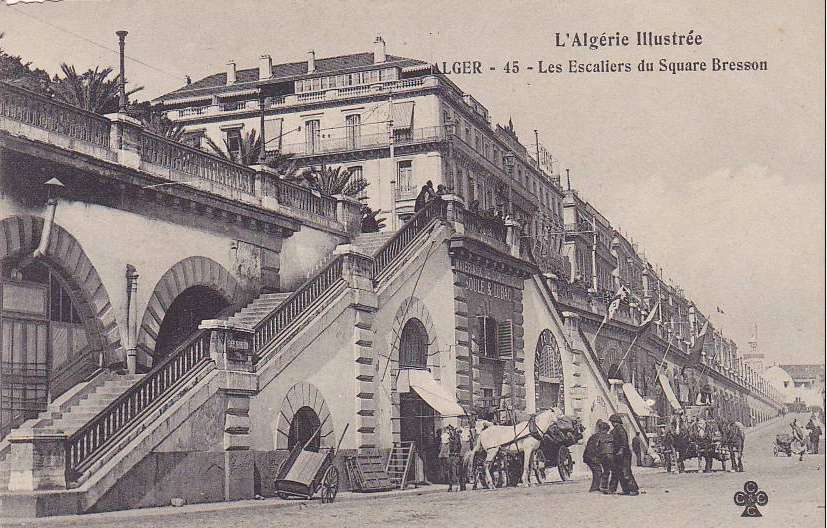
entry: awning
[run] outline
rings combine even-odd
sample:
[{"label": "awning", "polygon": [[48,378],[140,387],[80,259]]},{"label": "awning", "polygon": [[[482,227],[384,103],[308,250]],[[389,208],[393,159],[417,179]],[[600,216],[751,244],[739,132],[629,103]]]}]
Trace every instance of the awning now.
[{"label": "awning", "polygon": [[635,388],[631,383],[623,383],[623,392],[633,412],[640,417],[647,417],[651,415],[649,408],[643,399],[638,393]]},{"label": "awning", "polygon": [[679,410],[682,408],[680,403],[673,391],[669,382],[665,374],[659,374],[658,379],[660,384],[663,389],[667,399],[674,410]]},{"label": "awning", "polygon": [[264,121],[264,134],[266,145],[265,150],[281,150],[281,143],[283,119],[268,119]]},{"label": "awning", "polygon": [[[452,395],[433,379],[432,375],[427,370],[413,369],[404,369],[400,371],[400,378],[398,386],[401,391],[405,381],[406,381],[411,390],[415,391],[422,399],[443,417],[449,417],[466,416],[464,409],[456,402],[456,398]],[[407,376],[407,380],[400,379],[404,377],[402,376]]]},{"label": "awning", "polygon": [[404,130],[411,129],[413,124],[413,116],[414,102],[403,102],[399,103],[393,103],[392,110],[393,130]]}]

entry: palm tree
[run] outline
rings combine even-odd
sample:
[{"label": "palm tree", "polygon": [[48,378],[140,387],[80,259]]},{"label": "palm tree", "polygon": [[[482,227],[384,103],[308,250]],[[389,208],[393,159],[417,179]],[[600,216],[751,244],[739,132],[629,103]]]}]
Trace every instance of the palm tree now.
[{"label": "palm tree", "polygon": [[[74,106],[93,112],[103,114],[117,112],[119,108],[120,75],[109,78],[113,70],[110,66],[102,69],[96,66],[94,70],[90,69],[79,75],[74,67],[62,62],[61,69],[63,74],[62,78],[56,76],[51,86],[56,98]],[[143,87],[137,87],[127,92],[127,97],[143,89]]]},{"label": "palm tree", "polygon": [[144,127],[148,130],[156,134],[180,143],[185,130],[182,124],[173,122],[160,112],[153,110],[147,115],[142,115],[140,119]]},{"label": "palm tree", "polygon": [[223,139],[223,148],[210,137],[205,138],[208,149],[214,154],[228,161],[244,165],[251,165],[260,163],[260,154],[262,146],[261,139],[257,134],[257,130],[253,129],[241,136],[239,144],[239,150],[237,151],[231,149],[227,139]]},{"label": "palm tree", "polygon": [[274,153],[267,153],[264,164],[277,172],[281,178],[288,179],[295,179],[296,172],[298,171],[297,160],[293,158],[293,154],[284,154],[278,151]]},{"label": "palm tree", "polygon": [[313,167],[306,169],[302,175],[305,181],[313,188],[324,194],[331,195],[336,195],[341,194],[353,197],[356,197],[364,191],[369,185],[367,181],[362,177],[356,178],[352,178],[352,174],[346,169],[339,167],[332,168],[323,164],[319,167]]}]

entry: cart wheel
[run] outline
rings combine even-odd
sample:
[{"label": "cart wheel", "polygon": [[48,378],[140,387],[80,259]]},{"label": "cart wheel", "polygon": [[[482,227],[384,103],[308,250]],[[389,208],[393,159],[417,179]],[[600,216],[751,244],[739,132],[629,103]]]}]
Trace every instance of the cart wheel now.
[{"label": "cart wheel", "polygon": [[533,471],[538,480],[538,484],[542,484],[546,479],[546,471],[547,465],[544,453],[543,453],[542,449],[539,448],[534,451],[533,455],[533,459],[532,470],[530,470],[529,481],[531,477],[531,471]]},{"label": "cart wheel", "polygon": [[558,451],[558,461],[557,465],[559,474],[562,481],[570,480],[573,467],[573,461],[566,446],[561,446]]},{"label": "cart wheel", "polygon": [[331,465],[325,472],[322,478],[321,491],[321,495],[322,503],[333,503],[338,492],[339,486],[339,474],[337,468]]}]

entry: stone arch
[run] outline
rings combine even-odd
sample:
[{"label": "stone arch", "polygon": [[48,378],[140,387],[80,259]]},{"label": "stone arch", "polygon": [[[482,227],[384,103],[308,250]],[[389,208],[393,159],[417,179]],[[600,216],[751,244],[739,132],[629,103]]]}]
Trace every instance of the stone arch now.
[{"label": "stone arch", "polygon": [[320,444],[322,448],[335,447],[334,429],[331,414],[321,391],[315,386],[309,383],[301,382],[291,387],[284,397],[276,423],[275,438],[275,449],[288,449],[290,427],[297,412],[304,407],[308,407],[314,411],[318,417],[321,425],[320,435]]},{"label": "stone arch", "polygon": [[399,367],[401,341],[403,330],[408,322],[415,319],[421,323],[428,337],[427,365],[435,379],[439,380],[440,352],[439,341],[433,320],[426,306],[420,299],[412,296],[402,301],[395,315],[390,335],[391,340],[390,357],[391,367],[395,369]]},{"label": "stone arch", "polygon": [[[114,352],[120,347],[120,335],[114,310],[108,294],[97,271],[80,244],[66,229],[55,223],[52,228],[49,244],[44,259],[50,266],[59,271],[62,281],[78,304],[78,309],[82,318],[91,350],[103,352],[107,364],[122,362],[124,358]],[[23,257],[34,251],[39,244],[44,222],[42,218],[21,214],[0,220],[0,261],[9,258]]]},{"label": "stone arch", "polygon": [[[541,383],[550,383],[558,385],[556,399],[558,408],[565,411],[565,380],[563,363],[559,345],[552,332],[548,329],[544,329],[538,337],[537,344],[535,348],[534,369],[535,411],[538,410],[537,404],[541,397],[540,391]],[[543,381],[545,380],[558,380],[556,381]]]},{"label": "stone arch", "polygon": [[243,304],[247,297],[237,281],[221,264],[209,258],[201,256],[193,256],[182,260],[171,267],[157,282],[144,312],[138,335],[138,348],[142,355],[138,360],[147,363],[155,354],[155,347],[161,325],[167,312],[172,304],[181,293],[190,288],[199,286],[208,288],[224,297],[229,305],[236,306]]}]

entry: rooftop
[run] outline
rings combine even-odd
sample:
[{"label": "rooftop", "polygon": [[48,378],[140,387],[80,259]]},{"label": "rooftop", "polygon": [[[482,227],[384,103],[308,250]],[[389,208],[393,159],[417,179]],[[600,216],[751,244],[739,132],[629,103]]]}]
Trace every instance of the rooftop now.
[{"label": "rooftop", "polygon": [[787,365],[778,365],[783,369],[794,379],[825,379],[825,364],[789,364]]},{"label": "rooftop", "polygon": [[391,55],[387,55],[385,61],[380,63],[374,63],[374,55],[371,51],[324,58],[315,59],[315,70],[312,74],[308,74],[308,61],[303,61],[272,65],[272,76],[268,79],[259,79],[259,67],[237,70],[235,83],[227,86],[227,72],[213,74],[159,97],[156,101],[186,96],[206,95],[214,93],[230,92],[249,88],[260,84],[292,81],[307,77],[315,77],[327,75],[333,73],[341,73],[361,71],[383,67],[403,67],[421,65],[428,65],[424,61]]}]

